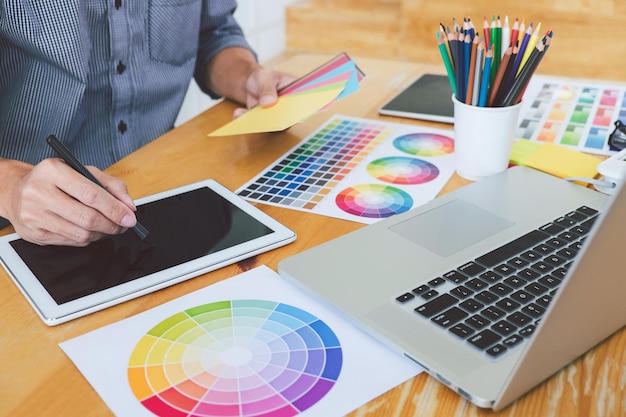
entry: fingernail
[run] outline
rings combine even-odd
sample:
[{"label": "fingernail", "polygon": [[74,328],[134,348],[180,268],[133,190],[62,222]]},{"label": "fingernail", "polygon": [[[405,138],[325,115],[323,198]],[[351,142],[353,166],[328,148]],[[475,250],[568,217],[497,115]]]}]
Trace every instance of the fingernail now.
[{"label": "fingernail", "polygon": [[269,96],[265,95],[267,96],[262,96],[259,101],[259,102],[261,105],[262,106],[268,106],[274,103],[275,102],[275,98],[273,96]]},{"label": "fingernail", "polygon": [[121,221],[121,226],[126,227],[132,227],[136,224],[136,220],[134,216],[129,214],[128,214],[124,216]]}]

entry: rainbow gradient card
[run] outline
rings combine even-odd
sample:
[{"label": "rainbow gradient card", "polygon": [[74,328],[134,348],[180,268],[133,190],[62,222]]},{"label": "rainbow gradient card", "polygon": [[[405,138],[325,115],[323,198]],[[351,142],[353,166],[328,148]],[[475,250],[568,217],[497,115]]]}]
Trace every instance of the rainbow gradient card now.
[{"label": "rainbow gradient card", "polygon": [[247,200],[273,205],[364,223],[373,223],[381,219],[403,212],[432,200],[439,193],[454,171],[454,143],[452,130],[426,128],[421,126],[386,122],[340,115],[334,115],[316,131],[275,161],[260,174],[236,192]]},{"label": "rainbow gradient card", "polygon": [[276,104],[267,108],[256,106],[237,118],[209,134],[209,136],[223,136],[254,133],[282,131],[306,119],[316,113],[328,109],[334,102],[350,95],[359,90],[359,85],[365,75],[351,59],[347,54],[343,53],[338,55],[318,68],[293,82],[278,92],[279,97]]},{"label": "rainbow gradient card", "polygon": [[557,144],[580,151],[594,154],[609,155],[617,153],[609,149],[608,138],[614,127],[614,121],[618,119],[626,122],[626,84],[593,82],[556,77],[534,76],[524,94],[517,131],[516,138]]}]

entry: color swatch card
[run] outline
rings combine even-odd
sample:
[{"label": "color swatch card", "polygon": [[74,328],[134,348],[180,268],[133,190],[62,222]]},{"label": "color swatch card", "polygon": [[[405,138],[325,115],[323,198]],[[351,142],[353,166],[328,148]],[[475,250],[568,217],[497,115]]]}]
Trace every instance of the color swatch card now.
[{"label": "color swatch card", "polygon": [[315,70],[293,82],[279,91],[277,104],[266,108],[257,106],[249,110],[241,116],[233,120],[226,125],[212,132],[208,136],[222,136],[253,133],[281,131],[305,120],[313,114],[327,109],[336,101],[345,97],[359,90],[359,85],[365,75],[350,58],[347,54],[342,53]]},{"label": "color swatch card", "polygon": [[344,415],[421,372],[421,368],[391,350],[287,282],[267,267],[262,266],[171,301],[153,309],[62,343],[61,347],[117,417],[242,416],[289,417],[299,415],[319,416]]},{"label": "color swatch card", "polygon": [[626,84],[618,84],[594,83],[556,77],[534,76],[531,81],[524,95],[516,137],[520,139],[526,139],[563,145],[581,151],[595,154],[608,155],[615,153],[609,149],[608,138],[614,127],[614,121],[618,119],[626,120]]},{"label": "color swatch card", "polygon": [[374,120],[335,115],[322,125],[319,129],[283,155],[260,174],[237,191],[239,195],[249,200],[365,223],[370,223],[408,210],[431,200],[439,193],[455,170],[453,130],[433,129],[407,124],[390,123]]}]

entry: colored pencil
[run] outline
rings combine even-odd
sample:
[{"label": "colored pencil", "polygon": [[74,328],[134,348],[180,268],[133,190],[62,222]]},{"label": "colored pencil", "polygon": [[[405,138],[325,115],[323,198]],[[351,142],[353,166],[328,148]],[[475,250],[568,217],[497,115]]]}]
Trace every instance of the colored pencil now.
[{"label": "colored pencil", "polygon": [[509,25],[509,21],[508,16],[505,16],[504,24],[502,28],[502,39],[501,43],[502,55],[503,56],[506,50],[509,46],[512,46],[510,41],[511,33],[511,29]]},{"label": "colored pencil", "polygon": [[480,42],[479,36],[475,35],[472,43],[471,56],[469,65],[468,82],[467,90],[465,100],[466,104],[472,105],[474,84],[475,81],[476,63],[478,46]]},{"label": "colored pencil", "polygon": [[510,45],[508,46],[513,46],[518,43],[517,42],[519,34],[519,25],[518,18],[516,18],[513,24],[510,36]]},{"label": "colored pencil", "polygon": [[478,106],[482,107],[486,107],[490,80],[490,76],[492,64],[493,56],[493,45],[486,51],[485,56],[481,86],[479,97],[479,101]]},{"label": "colored pencil", "polygon": [[539,33],[541,25],[541,23],[538,23],[538,24],[530,37],[520,65],[524,66],[528,59],[531,53],[535,47],[538,41],[539,37]]},{"label": "colored pencil", "polygon": [[500,91],[500,88],[506,73],[507,73],[507,69],[510,69],[509,63],[512,53],[512,48],[509,46],[506,50],[501,62],[497,70],[495,79],[490,89],[487,106],[495,106],[497,96]]},{"label": "colored pencil", "polygon": [[473,86],[472,106],[478,105],[481,82],[482,76],[482,65],[485,53],[485,48],[484,41],[481,39],[478,46],[475,67],[476,65]]},{"label": "colored pencil", "polygon": [[[526,50],[528,46],[529,41],[533,31],[533,26],[532,21],[528,27],[523,36],[520,45],[517,58],[520,61],[516,64],[518,65],[518,69],[517,76],[523,67],[521,63]],[[520,31],[520,36],[522,35]]]},{"label": "colored pencil", "polygon": [[487,49],[490,47],[491,43],[490,38],[491,40],[490,33],[490,28],[489,23],[485,15],[483,23],[483,28],[484,38],[485,48]]},{"label": "colored pencil", "polygon": [[543,57],[546,46],[543,42],[539,42],[531,53],[527,62],[520,71],[511,89],[506,96],[502,103],[502,106],[510,106],[517,103],[521,100],[521,94],[528,83],[534,71]]},{"label": "colored pencil", "polygon": [[456,96],[456,81],[455,81],[453,65],[452,65],[448,51],[440,33],[437,32],[438,45],[444,64],[451,86],[453,94]]}]

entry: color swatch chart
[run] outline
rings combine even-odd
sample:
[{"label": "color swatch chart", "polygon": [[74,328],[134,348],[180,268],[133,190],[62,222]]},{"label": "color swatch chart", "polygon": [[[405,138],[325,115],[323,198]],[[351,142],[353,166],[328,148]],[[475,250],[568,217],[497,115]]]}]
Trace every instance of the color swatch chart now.
[{"label": "color swatch chart", "polygon": [[524,95],[517,133],[517,138],[548,142],[566,146],[585,152],[604,155],[614,154],[609,148],[607,141],[617,119],[626,120],[626,85],[597,84],[578,82],[574,80],[541,76],[534,76]]},{"label": "color swatch chart", "polygon": [[219,301],[187,309],[162,321],[144,335],[133,350],[128,367],[128,378],[131,389],[142,405],[157,416],[251,416],[284,417],[294,416],[314,405],[332,389],[342,369],[342,348],[337,337],[329,326],[312,314],[291,305],[258,299]]},{"label": "color swatch chart", "polygon": [[433,199],[439,192],[454,172],[454,147],[453,132],[449,130],[426,129],[420,126],[335,115],[326,122],[316,131],[271,164],[268,168],[237,191],[239,195],[248,200],[365,223],[372,223],[380,219],[404,212]]}]

